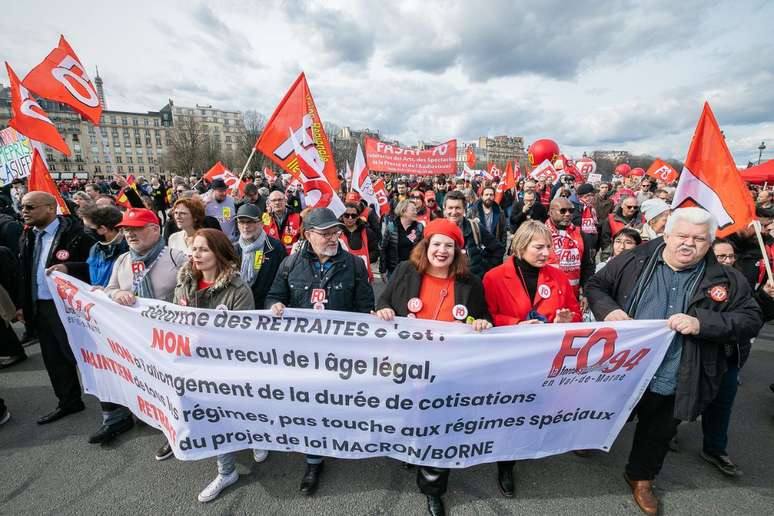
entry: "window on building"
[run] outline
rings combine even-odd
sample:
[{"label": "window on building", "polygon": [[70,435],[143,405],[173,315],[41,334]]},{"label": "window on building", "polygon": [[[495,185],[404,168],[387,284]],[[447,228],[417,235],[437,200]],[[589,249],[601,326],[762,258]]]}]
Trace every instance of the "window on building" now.
[{"label": "window on building", "polygon": [[134,140],[135,145],[141,145],[141,139],[138,135]]},{"label": "window on building", "polygon": [[81,155],[76,153],[74,161],[78,162],[82,162],[83,160]]},{"label": "window on building", "polygon": [[145,138],[146,144],[146,146],[150,147],[151,145],[151,139],[149,136]]},{"label": "window on building", "polygon": [[113,146],[116,148],[120,148],[120,141],[116,139],[114,139],[113,142]]},{"label": "window on building", "polygon": [[144,163],[143,157],[141,156],[137,158],[137,163]]},{"label": "window on building", "polygon": [[134,126],[138,126],[139,124],[139,120],[137,118],[133,118],[133,120],[132,121]]},{"label": "window on building", "polygon": [[92,134],[90,136],[90,144],[95,145],[97,142],[96,135]]},{"label": "window on building", "polygon": [[119,165],[118,167],[117,165],[117,172],[120,174],[124,173],[123,172],[123,166]]},{"label": "window on building", "polygon": [[94,170],[95,174],[100,174],[101,172],[101,167],[98,165],[96,165]]},{"label": "window on building", "polygon": [[128,118],[126,117],[122,117],[122,125],[129,125]]},{"label": "window on building", "polygon": [[117,122],[117,118],[115,116],[111,116],[110,119],[111,124],[116,124]]},{"label": "window on building", "polygon": [[49,163],[49,168],[51,171],[55,171],[56,169],[56,164],[52,162]]},{"label": "window on building", "polygon": [[128,169],[128,173],[130,173],[130,174],[134,172],[134,168],[133,166],[129,166]]},{"label": "window on building", "polygon": [[108,136],[107,129],[104,127],[100,127],[100,132],[102,137],[105,138]]},{"label": "window on building", "polygon": [[75,142],[79,142],[79,136],[76,132],[76,134],[72,134],[72,141]]},{"label": "window on building", "polygon": [[123,159],[122,156],[118,155],[116,157],[116,163],[123,163]]},{"label": "window on building", "polygon": [[161,138],[157,136],[155,139],[156,143],[157,146],[161,146],[162,145],[161,140]]},{"label": "window on building", "polygon": [[84,167],[82,163],[79,163],[77,166],[77,171],[84,171]]},{"label": "window on building", "polygon": [[134,128],[133,133],[135,136],[139,136],[140,135],[140,131],[139,129],[135,129]]},{"label": "window on building", "polygon": [[46,156],[46,158],[48,162],[52,162],[54,159],[54,158],[53,154],[48,153]]},{"label": "window on building", "polygon": [[139,169],[139,173],[144,173],[145,169],[144,166],[140,166]]}]

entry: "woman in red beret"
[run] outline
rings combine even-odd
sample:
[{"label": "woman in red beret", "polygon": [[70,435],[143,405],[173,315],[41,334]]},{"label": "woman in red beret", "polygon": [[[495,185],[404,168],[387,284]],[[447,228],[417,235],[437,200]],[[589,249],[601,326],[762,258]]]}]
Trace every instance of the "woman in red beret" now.
[{"label": "woman in red beret", "polygon": [[[512,239],[511,250],[513,256],[486,273],[483,279],[486,301],[495,326],[503,326],[521,324],[562,323],[577,322],[581,320],[580,308],[568,279],[563,271],[547,263],[552,250],[552,236],[545,224],[534,220],[523,222]],[[498,486],[505,497],[512,497],[514,492],[513,465],[515,461],[500,461],[498,465]]]},{"label": "woman in red beret", "polygon": [[[481,282],[475,275],[470,274],[467,257],[461,250],[465,247],[462,232],[457,225],[446,219],[436,219],[426,225],[423,238],[413,249],[409,260],[400,263],[391,276],[389,282],[377,301],[375,316],[387,321],[393,320],[396,315],[406,317],[451,322],[455,321],[471,323],[476,332],[492,328]],[[442,497],[447,487],[449,470],[422,466],[418,468],[417,481],[420,491],[426,495],[430,514],[445,514]]]}]

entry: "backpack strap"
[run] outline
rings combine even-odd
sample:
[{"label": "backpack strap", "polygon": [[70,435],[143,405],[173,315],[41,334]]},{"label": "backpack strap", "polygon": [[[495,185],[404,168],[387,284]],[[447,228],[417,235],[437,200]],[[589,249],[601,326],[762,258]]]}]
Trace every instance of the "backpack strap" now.
[{"label": "backpack strap", "polygon": [[469,219],[468,220],[471,225],[471,228],[474,240],[476,247],[480,247],[480,233],[477,222],[473,220]]}]

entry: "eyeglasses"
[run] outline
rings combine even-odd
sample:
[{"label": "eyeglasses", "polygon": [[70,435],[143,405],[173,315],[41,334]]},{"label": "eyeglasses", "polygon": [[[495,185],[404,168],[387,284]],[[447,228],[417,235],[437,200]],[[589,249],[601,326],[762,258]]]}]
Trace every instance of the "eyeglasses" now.
[{"label": "eyeglasses", "polygon": [[558,210],[560,214],[562,214],[573,213],[575,209],[571,207],[572,208],[561,208]]},{"label": "eyeglasses", "polygon": [[311,230],[310,233],[314,233],[321,237],[321,238],[330,240],[331,239],[335,239],[339,237],[343,231],[339,230],[333,232],[323,233],[316,231]]},{"label": "eyeglasses", "polygon": [[632,240],[628,239],[615,239],[613,244],[622,245],[636,245],[636,242]]},{"label": "eyeglasses", "polygon": [[415,195],[417,196],[411,196],[411,199],[420,200],[424,200],[424,197],[419,195]]},{"label": "eyeglasses", "polygon": [[736,256],[735,254],[719,254],[715,256],[718,261],[730,261],[735,260]]},{"label": "eyeglasses", "polygon": [[357,218],[358,215],[355,213],[344,213],[343,215],[342,213],[342,218],[350,218],[354,219]]},{"label": "eyeglasses", "polygon": [[637,205],[622,205],[622,208],[625,209],[636,209],[637,207]]}]

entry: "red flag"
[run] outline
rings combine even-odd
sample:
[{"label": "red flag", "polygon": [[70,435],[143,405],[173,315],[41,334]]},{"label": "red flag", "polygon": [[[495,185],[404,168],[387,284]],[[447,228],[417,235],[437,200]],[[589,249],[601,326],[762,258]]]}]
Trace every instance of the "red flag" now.
[{"label": "red flag", "polygon": [[380,215],[385,215],[389,213],[390,209],[389,204],[389,199],[384,182],[382,178],[377,178],[373,183],[374,193],[379,204]]},{"label": "red flag", "polygon": [[31,139],[44,143],[69,156],[73,153],[64,141],[58,131],[45,112],[22,84],[8,63],[6,61],[6,67],[10,81],[12,118],[9,123],[15,130]]},{"label": "red flag", "polygon": [[42,97],[64,103],[68,105],[88,119],[95,125],[99,124],[102,108],[96,90],[83,66],[75,53],[62,35],[58,47],[51,51],[47,57],[27,74],[23,81],[24,86]]},{"label": "red flag", "polygon": [[121,188],[116,197],[116,202],[117,204],[126,208],[131,208],[132,206],[125,192],[129,186],[124,186],[126,187]]},{"label": "red flag", "polygon": [[230,171],[219,161],[203,176],[203,179],[210,182],[218,178],[222,179],[231,190],[238,190],[240,196],[244,194],[244,189],[245,185],[244,181],[240,181],[238,176],[237,176]]},{"label": "red flag", "polygon": [[58,205],[60,214],[69,215],[70,212],[50,174],[36,147],[33,151],[33,156],[32,163],[28,180],[28,189],[30,192],[35,191],[44,191],[54,196]]},{"label": "red flag", "polygon": [[288,128],[292,129],[293,133],[304,149],[308,149],[319,155],[313,160],[324,163],[323,174],[335,192],[339,189],[340,184],[336,171],[329,140],[324,130],[303,71],[277,107],[256,143],[255,147],[275,163],[295,177],[299,175],[299,163],[295,158],[293,142],[288,133]]},{"label": "red flag", "polygon": [[471,169],[475,168],[476,159],[474,151],[472,147],[473,146],[468,146],[466,150],[466,161],[468,165]]},{"label": "red flag", "polygon": [[551,184],[555,183],[558,177],[558,173],[554,167],[549,160],[544,160],[541,164],[535,167],[530,174],[530,178],[531,177],[537,180],[544,180],[548,183]]},{"label": "red flag", "polygon": [[656,159],[648,169],[646,175],[667,184],[673,182],[678,176],[677,171],[668,164],[660,159]]},{"label": "red flag", "polygon": [[275,182],[276,180],[276,174],[267,166],[265,166],[263,170],[264,175],[267,180],[271,183]]},{"label": "red flag", "polygon": [[718,222],[718,237],[724,237],[744,228],[755,219],[755,207],[748,189],[741,177],[709,105],[706,101],[695,131],[674,196],[672,208],[697,204],[714,215]]},{"label": "red flag", "polygon": [[502,200],[504,193],[509,190],[516,186],[516,181],[513,168],[512,169],[511,161],[507,161],[505,174],[502,178],[497,187],[495,195],[495,202],[499,204]]},{"label": "red flag", "polygon": [[[373,186],[373,182],[366,167],[366,161],[364,157],[362,149],[358,142],[354,164],[354,168],[351,172],[351,190],[360,194],[361,198],[365,200],[370,206],[379,207],[378,199],[376,198]],[[349,164],[347,163],[348,169]]]},{"label": "red flag", "polygon": [[293,144],[295,157],[299,173],[299,179],[303,185],[307,206],[318,208],[326,207],[332,210],[338,218],[345,212],[345,207],[342,201],[324,175],[325,163],[321,160],[316,148],[312,142],[307,148],[300,142],[291,128],[289,128],[289,136]]}]

